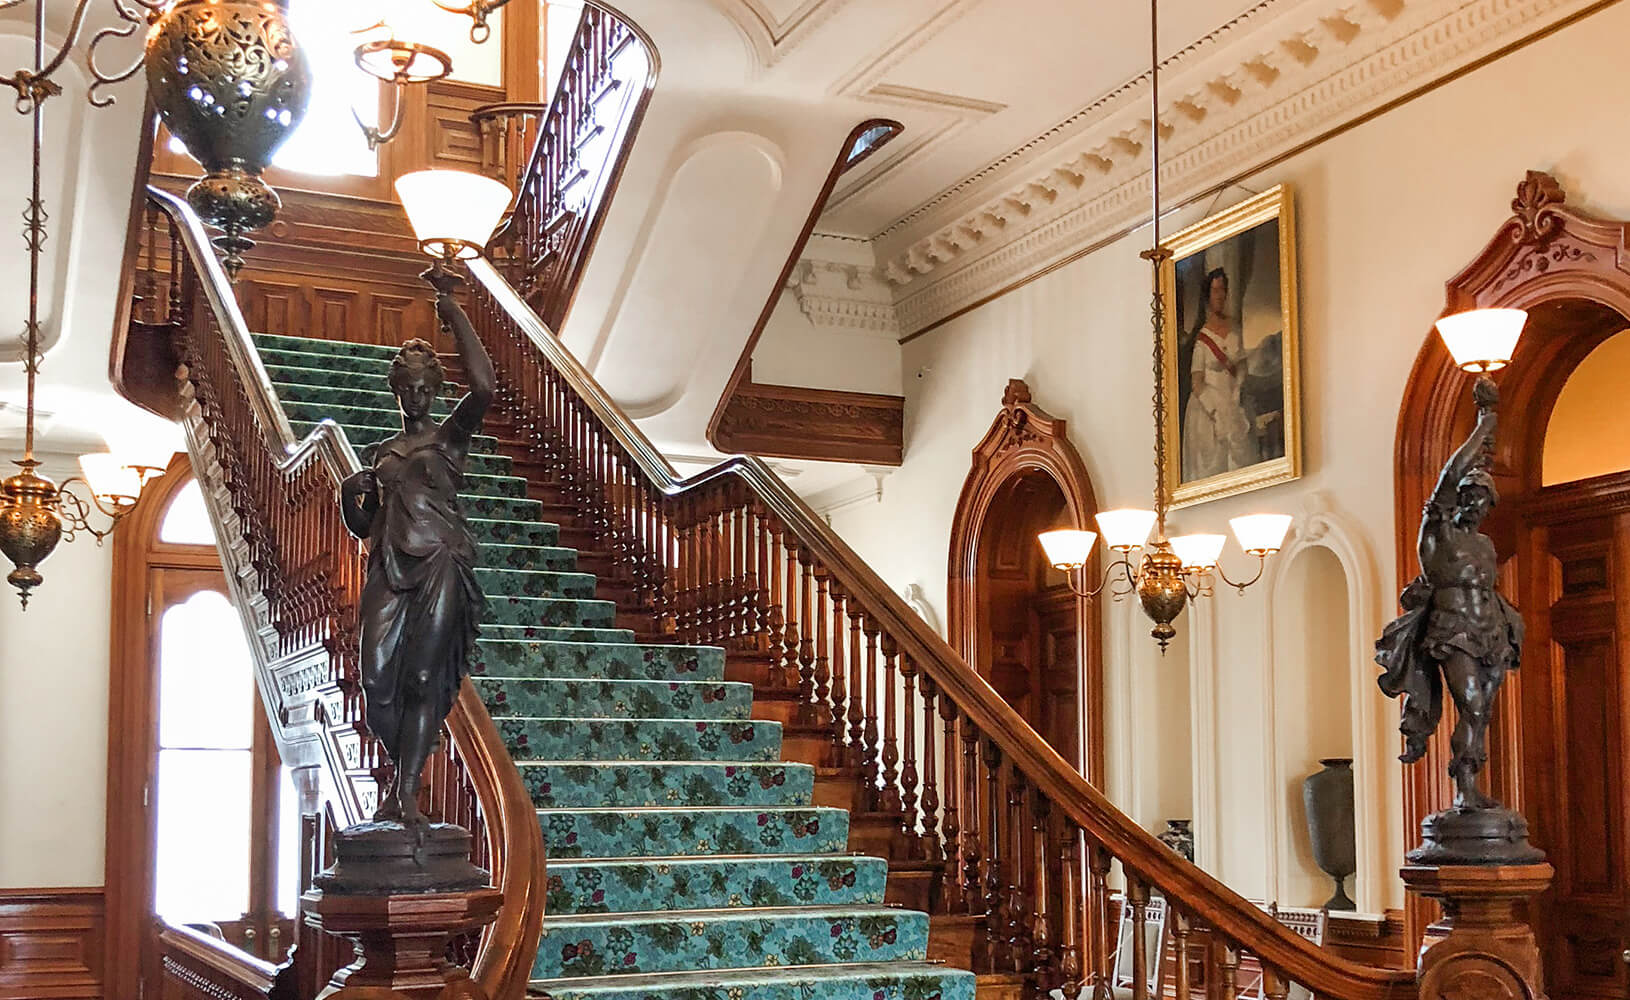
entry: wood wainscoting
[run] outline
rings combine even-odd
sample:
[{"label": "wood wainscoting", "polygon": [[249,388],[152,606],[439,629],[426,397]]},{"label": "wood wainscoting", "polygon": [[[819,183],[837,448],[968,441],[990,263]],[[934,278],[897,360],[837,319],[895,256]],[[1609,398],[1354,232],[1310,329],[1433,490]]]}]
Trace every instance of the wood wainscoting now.
[{"label": "wood wainscoting", "polygon": [[103,997],[104,895],[102,888],[46,888],[42,889],[0,889],[0,1000],[99,1000]]}]

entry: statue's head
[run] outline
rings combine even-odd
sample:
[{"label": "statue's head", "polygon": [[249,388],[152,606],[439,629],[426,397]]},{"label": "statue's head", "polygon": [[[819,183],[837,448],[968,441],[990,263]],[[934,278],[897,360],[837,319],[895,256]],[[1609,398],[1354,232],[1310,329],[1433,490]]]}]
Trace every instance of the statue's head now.
[{"label": "statue's head", "polygon": [[435,350],[429,343],[421,339],[413,339],[405,342],[391,364],[389,383],[404,415],[412,420],[427,416],[443,386],[445,373]]},{"label": "statue's head", "polygon": [[1498,496],[1493,477],[1486,469],[1476,468],[1466,474],[1457,485],[1457,502],[1456,521],[1464,527],[1477,528],[1486,517],[1497,501]]}]

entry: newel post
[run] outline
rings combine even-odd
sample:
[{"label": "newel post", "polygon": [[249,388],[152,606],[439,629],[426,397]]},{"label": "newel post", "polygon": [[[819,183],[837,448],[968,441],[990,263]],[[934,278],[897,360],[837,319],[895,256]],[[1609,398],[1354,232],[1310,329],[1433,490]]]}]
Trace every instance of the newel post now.
[{"label": "newel post", "polygon": [[1554,870],[1548,863],[1522,865],[1407,865],[1400,872],[1410,892],[1440,902],[1445,917],[1426,931],[1417,967],[1420,998],[1430,1000],[1475,996],[1484,1000],[1545,1000],[1542,961],[1533,930],[1522,914],[1527,902],[1549,888]]}]

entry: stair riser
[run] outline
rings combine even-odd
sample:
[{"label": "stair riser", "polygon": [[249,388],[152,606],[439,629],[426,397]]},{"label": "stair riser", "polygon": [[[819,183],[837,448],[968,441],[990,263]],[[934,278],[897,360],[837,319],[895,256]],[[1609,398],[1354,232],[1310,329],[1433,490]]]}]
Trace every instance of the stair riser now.
[{"label": "stair riser", "polygon": [[568,548],[533,545],[513,545],[483,544],[480,551],[479,565],[490,568],[525,571],[541,571],[559,573],[578,573],[576,551]]},{"label": "stair riser", "polygon": [[578,600],[588,600],[595,598],[596,580],[587,574],[561,573],[542,571],[519,571],[477,568],[476,577],[484,593],[491,596],[549,598],[566,598]]},{"label": "stair riser", "polygon": [[[357,388],[307,382],[295,383],[284,380],[290,370],[279,368],[270,371],[278,397],[287,404],[292,403],[327,406],[333,408],[363,408],[373,410],[389,410],[398,406],[397,398],[387,387],[387,381],[364,375],[350,376],[358,382]],[[438,420],[444,419],[451,411],[457,399],[447,397],[445,392],[432,404],[431,415]],[[331,373],[328,379],[337,380]]]},{"label": "stair riser", "polygon": [[584,811],[558,810],[539,813],[550,858],[622,858],[728,854],[733,855],[842,853],[846,848],[848,836],[847,815],[839,810],[808,809],[739,810]]},{"label": "stair riser", "polygon": [[751,690],[737,685],[686,682],[592,681],[479,677],[474,680],[490,712],[496,717],[632,719],[653,718],[675,718],[729,720],[746,720],[751,705]]},{"label": "stair riser", "polygon": [[793,859],[754,859],[599,862],[558,862],[550,865],[547,913],[557,915],[737,908],[747,907],[878,904],[884,900],[889,870],[880,859],[812,857]]},{"label": "stair riser", "polygon": [[478,542],[502,545],[547,546],[559,546],[559,528],[553,525],[534,521],[510,521],[471,517],[466,518]]},{"label": "stair riser", "polygon": [[510,626],[577,627],[600,628],[612,627],[616,616],[616,608],[610,602],[560,599],[545,599],[488,595],[486,623]]},{"label": "stair riser", "polygon": [[776,763],[617,763],[594,762],[548,764],[520,763],[521,776],[537,808],[662,807],[793,807],[810,804],[814,770],[806,765]]},{"label": "stair riser", "polygon": [[484,642],[477,645],[476,672],[496,676],[585,679],[676,681],[718,681],[723,679],[722,659],[716,650],[694,647],[674,647],[551,642]]},{"label": "stair riser", "polygon": [[499,719],[496,723],[512,756],[519,759],[574,761],[614,760],[629,761],[703,761],[766,762],[779,761],[781,746],[779,727],[769,723],[677,720]]},{"label": "stair riser", "polygon": [[973,974],[953,971],[882,973],[844,975],[810,969],[791,978],[751,982],[750,986],[693,986],[689,981],[652,983],[643,979],[639,985],[581,987],[566,983],[536,983],[555,1000],[727,1000],[910,1000],[976,1000],[976,980]]},{"label": "stair riser", "polygon": [[791,966],[835,963],[912,961],[926,958],[928,917],[902,911],[853,917],[769,913],[690,920],[614,920],[580,923],[575,917],[567,927],[552,927],[548,920],[532,974],[537,978],[691,971],[705,967],[730,968]]}]

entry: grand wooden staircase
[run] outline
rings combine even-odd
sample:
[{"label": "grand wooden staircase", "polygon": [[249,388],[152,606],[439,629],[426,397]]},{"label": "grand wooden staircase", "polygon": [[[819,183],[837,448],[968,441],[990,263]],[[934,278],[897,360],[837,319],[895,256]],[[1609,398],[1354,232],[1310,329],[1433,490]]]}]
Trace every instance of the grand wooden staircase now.
[{"label": "grand wooden staircase", "polygon": [[[558,996],[611,997],[967,997],[977,972],[984,995],[1109,999],[1121,898],[1132,914],[1133,1000],[1148,1000],[1144,907],[1159,893],[1172,915],[1176,1000],[1233,997],[1242,961],[1261,965],[1266,1000],[1283,1000],[1293,982],[1328,1000],[1401,1000],[1416,993],[1414,973],[1356,965],[1323,952],[1141,830],[1066,762],[759,459],[740,457],[683,480],[539,317],[564,308],[613,184],[601,177],[567,220],[560,191],[582,168],[567,129],[584,129],[584,105],[569,95],[603,92],[610,59],[586,59],[535,126],[540,130],[509,227],[487,260],[471,264],[466,306],[502,382],[468,497],[513,574],[489,565],[492,588],[519,601],[563,601],[558,614],[498,619],[448,724],[447,749],[431,765],[430,812],[469,826],[505,900],[498,923],[458,949],[488,996],[515,999],[543,979]],[[199,223],[180,200],[154,189],[134,215],[129,332],[115,347],[114,382],[144,406],[179,405],[193,462],[222,537],[223,561],[255,643],[257,678],[285,763],[320,773],[324,812],[309,818],[308,869],[323,864],[325,835],[370,813],[383,763],[362,722],[355,637],[363,552],[340,523],[335,486],[359,465],[355,449],[390,430],[380,348],[253,338]],[[342,958],[333,942],[305,933],[283,976],[210,955],[210,941],[188,937],[164,962],[175,996],[313,996]],[[718,874],[718,887],[680,920],[661,890],[629,890],[609,903],[582,880],[608,862],[671,890],[674,864]],[[767,851],[789,867],[831,866],[837,884],[813,886],[814,903],[782,908],[748,877]],[[732,834],[686,839],[653,819],[636,847],[626,840],[640,811],[689,813]],[[629,936],[667,949],[670,960],[609,969],[582,956],[636,956]],[[601,11],[585,21],[584,45],[611,52],[627,42]],[[703,711],[662,692],[704,681],[730,711]],[[823,835],[798,820],[791,849],[764,829],[794,815],[835,817]],[[621,685],[646,685],[663,711],[630,716]],[[735,724],[758,725],[751,751],[714,745]],[[603,842],[590,866],[563,860],[590,834]],[[684,746],[665,762],[638,763],[659,738]],[[846,849],[881,860],[843,861]]]}]

